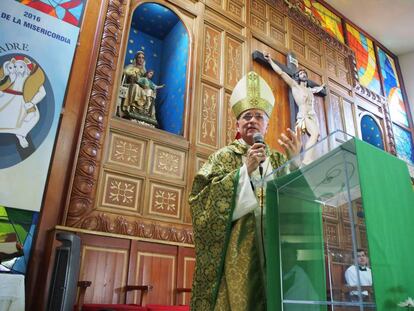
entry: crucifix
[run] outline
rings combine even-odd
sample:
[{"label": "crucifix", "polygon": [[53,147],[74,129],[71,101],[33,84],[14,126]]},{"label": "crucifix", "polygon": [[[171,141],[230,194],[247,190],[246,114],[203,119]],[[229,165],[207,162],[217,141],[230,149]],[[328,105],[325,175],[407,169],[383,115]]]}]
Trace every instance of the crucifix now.
[{"label": "crucifix", "polygon": [[[298,63],[296,58],[292,52],[287,55],[287,66],[281,64],[276,61],[272,60],[268,53],[264,54],[256,50],[253,54],[253,59],[266,66],[270,66],[289,86],[289,94],[290,114],[291,116],[290,123],[301,130],[303,134],[307,134],[308,138],[304,146],[304,150],[307,150],[317,142],[320,135],[319,123],[314,106],[314,94],[325,97],[326,95],[325,85],[319,85],[315,82],[308,79],[307,72],[303,69],[298,69]],[[304,157],[303,163],[308,165],[313,159],[312,152],[307,152]]]}]

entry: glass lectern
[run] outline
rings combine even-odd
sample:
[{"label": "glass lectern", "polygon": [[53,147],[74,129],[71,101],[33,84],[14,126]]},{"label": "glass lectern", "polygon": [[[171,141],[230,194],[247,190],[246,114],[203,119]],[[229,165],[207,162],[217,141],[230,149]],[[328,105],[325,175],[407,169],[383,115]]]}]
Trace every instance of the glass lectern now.
[{"label": "glass lectern", "polygon": [[413,231],[410,219],[414,219],[414,195],[406,163],[366,143],[340,132],[335,132],[313,147],[314,160],[304,166],[299,159],[293,159],[261,180],[255,181],[256,185],[266,189],[263,223],[265,242],[265,255],[268,310],[302,310],[398,310],[397,303],[414,294],[414,268],[410,257],[404,259],[400,255],[411,253]]}]

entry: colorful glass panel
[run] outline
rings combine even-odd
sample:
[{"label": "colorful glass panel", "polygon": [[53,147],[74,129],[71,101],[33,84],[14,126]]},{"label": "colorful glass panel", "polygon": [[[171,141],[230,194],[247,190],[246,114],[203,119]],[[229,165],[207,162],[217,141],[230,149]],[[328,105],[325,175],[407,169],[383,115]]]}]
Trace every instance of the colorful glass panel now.
[{"label": "colorful glass panel", "polygon": [[414,164],[414,147],[412,139],[411,134],[410,132],[394,124],[393,125],[393,129],[396,146],[397,156],[402,159],[411,163]]},{"label": "colorful glass panel", "polygon": [[341,18],[339,17],[321,4],[313,0],[302,0],[303,8],[305,12],[311,15],[321,23],[321,27],[331,35],[342,43],[346,42],[344,41],[344,35]]},{"label": "colorful glass panel", "polygon": [[378,54],[382,77],[383,79],[382,83],[388,100],[391,118],[392,122],[397,122],[406,126],[409,126],[406,108],[402,95],[400,87],[400,83],[398,77],[394,59],[383,51],[382,49],[378,48]]},{"label": "colorful glass panel", "polygon": [[368,38],[363,34],[349,24],[346,24],[348,42],[351,49],[355,52],[358,74],[359,80],[362,86],[369,88],[372,91],[378,94],[382,94],[381,89],[378,69],[377,67],[374,47],[373,45],[373,41]]},{"label": "colorful glass panel", "polygon": [[361,119],[361,125],[362,139],[367,142],[383,150],[384,150],[384,145],[383,143],[381,130],[374,118],[368,115],[364,115]]},{"label": "colorful glass panel", "polygon": [[56,0],[52,1],[48,0],[16,0],[16,1],[42,12],[55,17],[78,27],[80,24],[86,1],[87,0]]}]

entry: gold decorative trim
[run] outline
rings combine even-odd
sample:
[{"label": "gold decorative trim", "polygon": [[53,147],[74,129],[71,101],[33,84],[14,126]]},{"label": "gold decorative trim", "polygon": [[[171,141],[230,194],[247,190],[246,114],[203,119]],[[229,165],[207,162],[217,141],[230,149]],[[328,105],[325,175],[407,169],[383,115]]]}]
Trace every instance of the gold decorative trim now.
[{"label": "gold decorative trim", "polygon": [[249,109],[260,109],[264,111],[269,116],[270,116],[273,108],[273,106],[271,106],[269,102],[263,99],[251,99],[247,98],[237,102],[233,107],[234,114],[239,117],[241,113]]}]

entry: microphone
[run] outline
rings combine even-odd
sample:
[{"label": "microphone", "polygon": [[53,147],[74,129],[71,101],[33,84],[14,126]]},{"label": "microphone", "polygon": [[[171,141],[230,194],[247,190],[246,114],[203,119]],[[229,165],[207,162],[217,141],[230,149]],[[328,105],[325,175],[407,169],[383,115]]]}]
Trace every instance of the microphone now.
[{"label": "microphone", "polygon": [[263,135],[259,132],[257,132],[253,134],[253,141],[254,143],[258,143],[265,144],[264,141],[264,139]]},{"label": "microphone", "polygon": [[[264,161],[263,159],[259,164],[259,171],[261,180],[261,184],[259,188],[258,199],[259,199],[260,213],[260,224],[261,240],[263,251],[264,262],[266,265],[266,257],[264,241],[264,191],[264,187],[263,168],[262,164]],[[254,143],[258,143],[265,144],[263,135],[259,132],[257,132],[253,134],[253,141]]]},{"label": "microphone", "polygon": [[[259,132],[257,132],[253,134],[253,141],[254,143],[258,143],[265,144],[263,135]],[[259,172],[261,177],[263,177],[263,170],[262,163],[265,161],[263,160],[262,160],[259,165]]]}]

